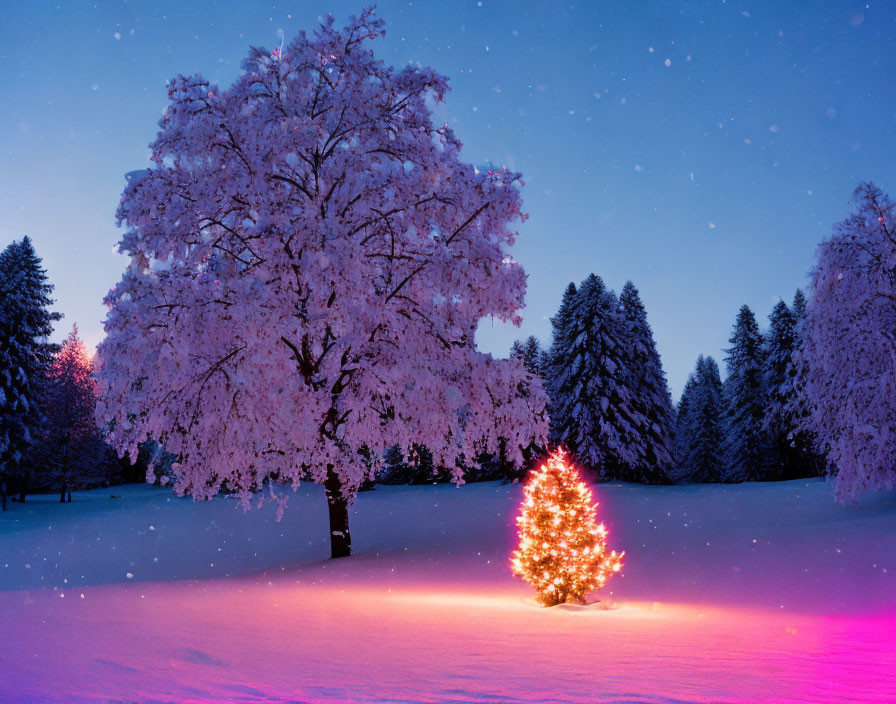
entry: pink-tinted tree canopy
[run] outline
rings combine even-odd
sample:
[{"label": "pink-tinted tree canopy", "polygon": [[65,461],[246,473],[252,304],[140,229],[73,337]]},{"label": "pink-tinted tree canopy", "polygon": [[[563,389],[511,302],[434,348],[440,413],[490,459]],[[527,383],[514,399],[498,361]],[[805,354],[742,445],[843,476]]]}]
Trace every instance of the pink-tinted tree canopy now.
[{"label": "pink-tinted tree canopy", "polygon": [[387,446],[425,442],[440,465],[455,466],[455,458],[498,449],[504,437],[508,460],[522,463],[522,448],[546,436],[545,399],[538,381],[516,360],[497,360],[475,350],[474,334],[484,316],[518,323],[527,277],[508,254],[521,220],[520,174],[503,169],[477,169],[460,161],[460,143],[448,127],[433,125],[432,112],[448,90],[446,78],[428,68],[394,69],[375,59],[368,42],[383,33],[383,22],[368,9],[339,32],[329,17],[311,37],[302,33],[279,52],[252,48],[235,83],[225,90],[197,75],[176,77],[169,85],[169,104],[152,147],[152,168],[130,177],[117,216],[127,229],[119,245],[131,263],[108,297],[107,336],[99,348],[102,395],[98,413],[118,451],[136,454],[137,444],[151,437],[180,458],[175,490],[208,499],[223,487],[242,492],[244,500],[266,480],[337,482],[350,499]]}]

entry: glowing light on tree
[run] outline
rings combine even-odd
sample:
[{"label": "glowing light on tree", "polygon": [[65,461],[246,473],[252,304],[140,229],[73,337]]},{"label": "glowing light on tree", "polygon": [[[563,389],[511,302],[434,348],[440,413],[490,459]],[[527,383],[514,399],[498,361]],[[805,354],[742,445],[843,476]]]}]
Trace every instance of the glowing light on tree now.
[{"label": "glowing light on tree", "polygon": [[524,489],[524,500],[517,521],[519,528],[519,548],[513,555],[512,570],[535,589],[542,605],[551,606],[567,602],[582,602],[588,593],[604,586],[609,577],[622,568],[624,552],[606,552],[607,528],[596,520],[597,504],[592,502],[592,492],[581,480],[575,467],[568,463],[565,451],[557,449],[531,478]]}]

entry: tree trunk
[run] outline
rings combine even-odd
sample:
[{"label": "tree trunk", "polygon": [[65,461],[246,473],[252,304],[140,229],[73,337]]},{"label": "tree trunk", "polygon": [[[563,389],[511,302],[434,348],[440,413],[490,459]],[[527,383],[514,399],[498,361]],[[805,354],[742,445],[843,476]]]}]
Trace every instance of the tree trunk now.
[{"label": "tree trunk", "polygon": [[348,500],[343,491],[342,483],[333,469],[329,468],[324,486],[328,505],[331,546],[331,558],[336,558],[350,556],[352,552],[348,518]]},{"label": "tree trunk", "polygon": [[2,505],[2,511],[7,511],[7,481],[5,475],[0,478],[0,505]]},{"label": "tree trunk", "polygon": [[65,503],[66,499],[66,494],[67,486],[66,482],[63,482],[61,490],[60,499],[60,503]]},{"label": "tree trunk", "polygon": [[67,502],[70,503],[72,502],[72,494],[70,488],[67,493],[68,499],[67,497]]},{"label": "tree trunk", "polygon": [[22,479],[22,483],[20,488],[19,503],[25,503],[28,488],[30,480],[30,470],[25,472]]}]

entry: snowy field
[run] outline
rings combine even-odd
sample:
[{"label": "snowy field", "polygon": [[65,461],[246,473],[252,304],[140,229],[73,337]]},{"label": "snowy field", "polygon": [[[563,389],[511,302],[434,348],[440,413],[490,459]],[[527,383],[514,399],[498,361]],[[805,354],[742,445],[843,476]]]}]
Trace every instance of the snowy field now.
[{"label": "snowy field", "polygon": [[75,494],[73,504],[62,506],[52,497],[35,497],[0,516],[0,702],[489,702],[495,704],[522,702],[896,702],[896,495],[876,495],[851,508],[836,504],[821,480],[784,483],[686,487],[598,486],[599,514],[609,525],[611,547],[626,549],[625,570],[593,606],[543,609],[533,604],[529,587],[509,574],[508,557],[514,543],[513,520],[522,488],[497,484],[382,488],[360,495],[352,516],[355,557],[327,562],[326,510],[320,487],[309,486],[292,498],[282,523],[275,522],[272,504],[244,515],[237,501],[223,498],[201,505],[149,486],[130,486]]}]

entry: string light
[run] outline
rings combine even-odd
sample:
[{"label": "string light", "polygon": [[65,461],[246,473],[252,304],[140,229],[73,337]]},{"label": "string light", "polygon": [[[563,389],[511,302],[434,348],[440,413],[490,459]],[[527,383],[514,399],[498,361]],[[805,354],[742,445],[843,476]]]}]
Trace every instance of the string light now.
[{"label": "string light", "polygon": [[524,490],[524,496],[517,522],[519,530],[519,546],[512,558],[512,570],[534,588],[541,603],[547,607],[568,602],[582,602],[588,593],[604,586],[609,577],[621,570],[624,552],[606,552],[607,528],[596,520],[596,504],[592,502],[592,493],[580,478],[576,469],[568,462],[564,450],[558,449],[552,453],[538,471],[533,473]]}]

